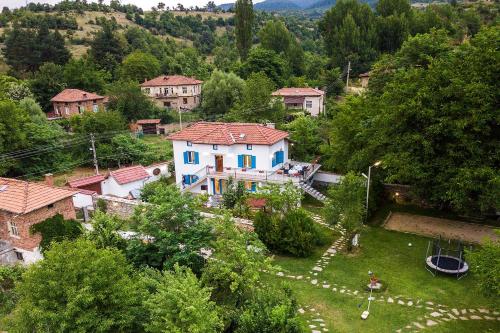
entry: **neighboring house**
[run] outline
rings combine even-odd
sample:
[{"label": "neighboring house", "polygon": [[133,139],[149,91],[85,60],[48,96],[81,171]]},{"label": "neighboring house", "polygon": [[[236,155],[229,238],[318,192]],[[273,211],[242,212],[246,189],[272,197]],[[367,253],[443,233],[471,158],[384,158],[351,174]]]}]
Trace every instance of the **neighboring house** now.
[{"label": "neighboring house", "polygon": [[77,192],[73,190],[51,186],[51,176],[48,176],[49,185],[6,178],[0,178],[0,237],[1,241],[0,256],[0,262],[9,263],[13,263],[17,261],[22,261],[26,263],[32,263],[42,258],[39,247],[41,239],[41,234],[36,234],[32,235],[30,232],[30,227],[60,213],[66,219],[75,219],[76,217],[73,201],[73,197]]},{"label": "neighboring house", "polygon": [[361,86],[363,88],[367,88],[369,83],[370,75],[370,73],[368,72],[359,75]]},{"label": "neighboring house", "polygon": [[191,110],[199,106],[201,101],[202,81],[193,78],[177,75],[170,76],[160,76],[151,80],[146,81],[141,84],[141,88],[144,93],[155,100],[156,104],[161,107],[173,109],[181,111]]},{"label": "neighboring house", "polygon": [[161,120],[159,119],[141,119],[136,122],[137,130],[137,132],[144,134],[154,134],[158,135],[161,134],[165,134],[165,128],[161,126]]},{"label": "neighboring house", "polygon": [[66,118],[86,112],[97,112],[105,109],[105,106],[108,100],[107,97],[102,96],[77,89],[65,89],[51,99],[53,110],[52,112],[48,114],[48,118]]},{"label": "neighboring house", "polygon": [[273,92],[272,96],[282,98],[284,104],[286,108],[291,109],[298,109],[306,111],[313,116],[317,116],[324,112],[325,104],[325,92],[321,90],[313,88],[283,88]]},{"label": "neighboring house", "polygon": [[150,175],[143,166],[139,165],[119,169],[114,171],[111,171],[108,177],[101,183],[103,195],[112,195],[117,197],[126,198],[130,196],[130,192],[141,189],[149,178]]},{"label": "neighboring house", "polygon": [[288,159],[288,133],[274,128],[273,124],[266,125],[247,123],[198,122],[166,138],[173,141],[174,158],[176,174],[176,182],[181,189],[197,193],[207,193],[211,195],[217,195],[222,194],[227,186],[227,181],[230,177],[236,180],[245,182],[245,186],[248,191],[255,191],[266,182],[282,183],[291,181],[297,184],[306,181],[319,169],[320,165],[293,161]]},{"label": "neighboring house", "polygon": [[77,189],[81,190],[85,190],[95,192],[98,194],[102,194],[102,189],[101,185],[102,181],[104,181],[106,177],[103,175],[94,175],[92,176],[86,177],[73,180],[66,182],[66,186]]}]

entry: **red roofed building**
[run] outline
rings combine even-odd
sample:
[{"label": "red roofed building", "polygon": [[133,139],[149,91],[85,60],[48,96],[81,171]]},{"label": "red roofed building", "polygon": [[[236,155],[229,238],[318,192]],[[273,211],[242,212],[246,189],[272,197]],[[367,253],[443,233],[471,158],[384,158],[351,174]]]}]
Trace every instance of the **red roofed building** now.
[{"label": "red roofed building", "polygon": [[53,110],[48,116],[50,118],[68,118],[74,115],[82,114],[84,112],[97,112],[104,109],[107,102],[107,97],[102,96],[77,89],[65,89],[51,99]]},{"label": "red roofed building", "polygon": [[311,172],[318,170],[307,163],[293,162],[288,159],[288,133],[274,128],[274,124],[203,122],[199,122],[167,137],[173,144],[176,179],[178,186],[184,190],[188,190],[195,193],[207,193],[211,195],[220,195],[226,190],[229,178],[244,182],[245,188],[250,192],[254,192],[264,183],[270,182],[283,183],[290,181],[298,183],[306,178],[305,168],[312,167]]},{"label": "red roofed building", "polygon": [[39,234],[30,234],[30,227],[60,213],[65,219],[75,219],[76,216],[72,198],[78,192],[68,189],[55,187],[44,184],[24,181],[7,178],[0,178],[0,262],[5,262],[22,261],[30,263],[42,258],[39,249],[41,238]]},{"label": "red roofed building", "polygon": [[94,192],[98,194],[102,194],[102,190],[101,185],[102,181],[104,181],[106,177],[103,175],[95,175],[91,176],[68,181],[66,184],[69,187],[81,190],[85,190]]},{"label": "red roofed building", "polygon": [[191,110],[200,105],[201,99],[202,81],[189,77],[178,75],[174,75],[168,76],[164,75],[145,82],[141,84],[141,88],[144,93],[155,100],[156,104],[161,107],[179,110]]},{"label": "red roofed building", "polygon": [[114,171],[111,171],[108,177],[101,183],[102,191],[103,195],[110,195],[124,198],[129,196],[131,191],[142,189],[145,184],[151,176],[143,166],[139,165],[119,169]]},{"label": "red roofed building", "polygon": [[321,90],[313,88],[283,88],[274,92],[272,95],[276,97],[282,98],[284,104],[286,108],[293,109],[301,109],[308,112],[313,116],[317,116],[324,112],[324,108],[325,100],[324,98],[325,92]]}]

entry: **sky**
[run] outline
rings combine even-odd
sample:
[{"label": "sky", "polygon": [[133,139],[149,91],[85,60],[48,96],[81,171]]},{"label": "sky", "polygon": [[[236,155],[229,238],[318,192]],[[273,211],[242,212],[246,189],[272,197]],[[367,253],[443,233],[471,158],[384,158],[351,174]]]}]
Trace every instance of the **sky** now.
[{"label": "sky", "polygon": [[[148,10],[152,7],[157,5],[160,1],[166,4],[166,6],[175,7],[178,3],[182,3],[185,7],[196,6],[203,7],[210,0],[145,0],[123,0],[120,2],[134,4],[146,10]],[[22,6],[26,4],[26,0],[0,0],[0,7],[6,6],[10,8],[16,8]],[[54,4],[60,2],[60,0],[28,0],[28,2],[34,2],[47,3]],[[234,0],[215,0],[215,4],[229,3],[234,2]],[[264,0],[254,0],[255,4]],[[88,2],[97,2],[97,0],[88,0]],[[104,2],[109,3],[109,0]]]}]

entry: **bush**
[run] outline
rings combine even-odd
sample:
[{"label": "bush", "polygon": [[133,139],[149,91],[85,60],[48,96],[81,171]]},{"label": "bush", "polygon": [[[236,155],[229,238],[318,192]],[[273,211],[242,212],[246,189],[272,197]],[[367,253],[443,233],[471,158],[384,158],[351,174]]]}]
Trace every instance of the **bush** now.
[{"label": "bush", "polygon": [[32,225],[30,229],[30,233],[40,233],[42,237],[42,241],[40,243],[40,248],[43,253],[48,249],[52,242],[60,242],[64,240],[73,240],[77,238],[82,234],[83,230],[81,225],[78,221],[74,220],[65,220],[61,213],[47,219],[42,222]]},{"label": "bush", "polygon": [[497,299],[500,295],[500,241],[487,240],[482,246],[481,248],[475,251],[467,251],[467,261],[469,262],[471,271],[473,272],[478,281],[478,285],[482,292],[487,295]]}]

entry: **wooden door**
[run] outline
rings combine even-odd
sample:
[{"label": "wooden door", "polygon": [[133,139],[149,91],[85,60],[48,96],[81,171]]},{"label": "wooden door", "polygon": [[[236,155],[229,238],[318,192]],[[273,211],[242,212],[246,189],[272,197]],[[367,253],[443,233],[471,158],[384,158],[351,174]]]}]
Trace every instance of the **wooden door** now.
[{"label": "wooden door", "polygon": [[224,169],[223,162],[223,156],[221,155],[217,155],[215,156],[216,166],[216,172],[223,172],[223,167]]}]

